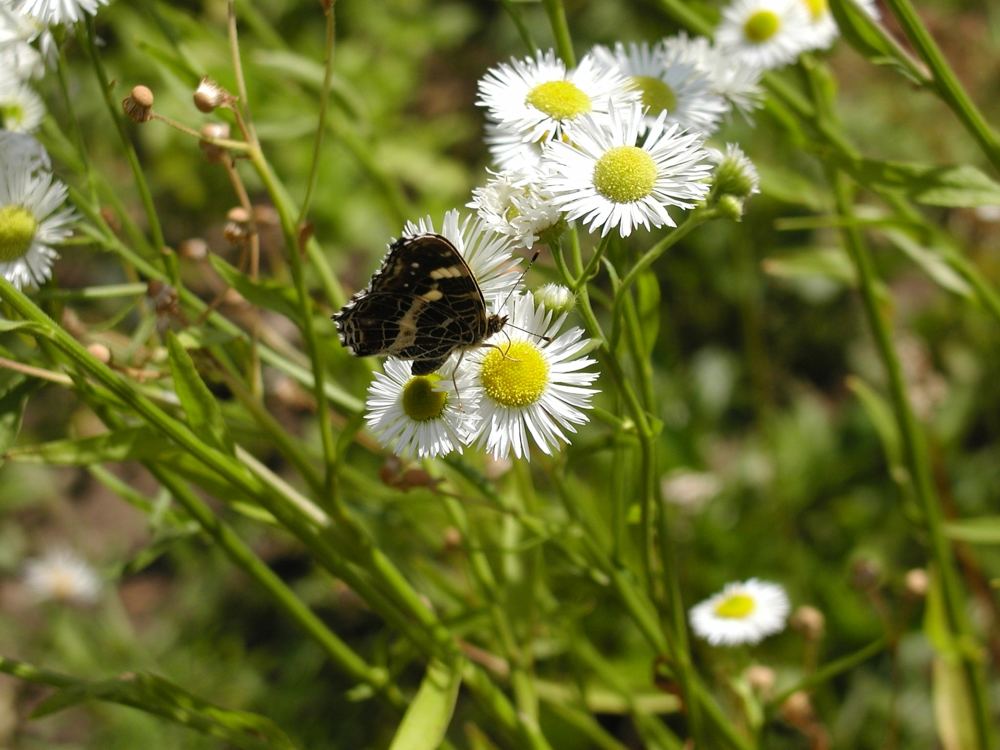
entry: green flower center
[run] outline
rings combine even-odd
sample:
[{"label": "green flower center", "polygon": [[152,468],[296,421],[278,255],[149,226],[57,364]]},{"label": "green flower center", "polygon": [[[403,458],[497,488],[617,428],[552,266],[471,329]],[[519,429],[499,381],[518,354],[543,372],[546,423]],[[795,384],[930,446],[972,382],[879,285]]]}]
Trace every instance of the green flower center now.
[{"label": "green flower center", "polygon": [[828,4],[827,0],[803,0],[808,9],[811,16],[814,21],[817,20],[827,12],[828,8]]},{"label": "green flower center", "polygon": [[641,93],[643,105],[649,108],[652,114],[656,115],[663,111],[673,111],[677,105],[677,100],[674,91],[663,81],[657,78],[649,76],[632,76],[630,81],[633,88],[637,89]]},{"label": "green flower center", "polygon": [[728,619],[743,619],[750,615],[756,608],[755,600],[752,597],[745,594],[732,594],[715,606],[714,611],[717,616]]},{"label": "green flower center", "polygon": [[519,341],[510,343],[505,349],[491,349],[485,357],[481,366],[480,375],[485,394],[494,402],[506,407],[524,407],[536,402],[543,394],[548,383],[548,364],[537,347],[530,342]]},{"label": "green flower center", "polygon": [[594,169],[593,180],[594,187],[602,196],[616,203],[628,203],[636,201],[651,194],[657,177],[657,171],[655,163],[651,156],[641,148],[633,146],[620,146],[608,150],[597,162]]},{"label": "green flower center", "polygon": [[436,374],[413,376],[403,388],[402,401],[403,410],[410,419],[420,422],[433,420],[441,416],[447,403],[448,396],[446,392],[435,390],[435,384],[440,380],[440,376]]},{"label": "green flower center", "polygon": [[23,207],[16,205],[0,206],[0,261],[5,263],[14,261],[24,256],[30,248],[38,227],[38,223],[33,214]]},{"label": "green flower center", "polygon": [[23,107],[19,104],[15,102],[0,104],[0,126],[7,127],[18,126],[24,119],[25,113]]},{"label": "green flower center", "polygon": [[766,42],[779,31],[781,24],[780,18],[775,12],[767,10],[762,10],[756,12],[749,17],[744,25],[744,34],[749,41],[756,44],[760,44]]},{"label": "green flower center", "polygon": [[592,106],[590,97],[570,81],[562,80],[554,80],[537,85],[528,94],[525,100],[527,104],[532,106],[554,119],[559,120],[570,119],[591,111]]}]

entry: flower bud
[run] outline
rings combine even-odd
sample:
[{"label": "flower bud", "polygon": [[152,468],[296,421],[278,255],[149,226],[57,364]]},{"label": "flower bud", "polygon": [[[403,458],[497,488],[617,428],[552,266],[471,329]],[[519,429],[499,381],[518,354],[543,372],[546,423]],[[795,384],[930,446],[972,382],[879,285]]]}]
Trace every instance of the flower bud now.
[{"label": "flower bud", "polygon": [[764,665],[754,664],[747,668],[745,672],[745,678],[752,689],[761,696],[768,696],[773,689],[776,682],[776,674],[773,668]]},{"label": "flower bud", "polygon": [[923,598],[927,593],[929,586],[929,577],[926,571],[920,568],[910,569],[905,575],[904,584],[906,593],[913,598],[918,599]]},{"label": "flower bud", "polygon": [[790,619],[790,623],[791,627],[802,634],[808,641],[815,641],[821,638],[825,629],[825,617],[821,611],[814,607],[808,605],[804,605],[797,608],[793,613]]},{"label": "flower bud", "polygon": [[717,165],[714,175],[712,192],[719,197],[729,195],[739,198],[746,198],[759,192],[759,177],[756,169],[751,161],[736,144],[727,144],[725,152],[715,151],[712,156]]},{"label": "flower bud", "polygon": [[209,162],[214,163],[220,163],[228,159],[228,152],[224,147],[211,142],[214,139],[227,139],[231,133],[228,125],[224,123],[207,123],[201,129],[202,140],[199,143],[201,149]]},{"label": "flower bud", "polygon": [[744,200],[728,193],[720,197],[716,205],[716,207],[723,217],[739,223],[742,219],[744,209]]},{"label": "flower bud", "polygon": [[194,104],[202,113],[210,113],[219,107],[230,105],[236,99],[225,88],[210,78],[203,77],[193,95]]},{"label": "flower bud", "polygon": [[562,285],[554,283],[548,283],[534,291],[534,298],[536,303],[557,314],[565,313],[571,310],[575,303],[575,297],[572,291],[568,288]]}]

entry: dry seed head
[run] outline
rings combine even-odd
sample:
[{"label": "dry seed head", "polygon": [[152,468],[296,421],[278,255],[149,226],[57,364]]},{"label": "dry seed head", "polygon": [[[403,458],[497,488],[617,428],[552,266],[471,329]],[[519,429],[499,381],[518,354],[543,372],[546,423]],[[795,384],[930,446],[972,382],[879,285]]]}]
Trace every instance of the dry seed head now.
[{"label": "dry seed head", "polygon": [[251,234],[250,222],[250,215],[246,210],[238,206],[229,210],[227,214],[227,221],[224,227],[223,233],[226,239],[231,245],[238,246],[243,244]]},{"label": "dry seed head", "polygon": [[122,106],[124,111],[129,118],[138,123],[143,123],[149,121],[152,117],[152,109],[154,101],[153,93],[150,88],[143,85],[136,85],[132,89],[129,95],[122,102]]},{"label": "dry seed head", "polygon": [[193,95],[194,104],[202,113],[210,113],[219,107],[228,106],[236,99],[225,88],[210,78],[204,77],[200,82]]},{"label": "dry seed head", "polygon": [[111,353],[109,348],[103,343],[96,342],[91,344],[87,347],[87,351],[94,357],[102,363],[107,364],[111,361]]},{"label": "dry seed head", "polygon": [[919,568],[909,570],[905,575],[904,584],[906,593],[913,598],[918,599],[923,598],[927,593],[929,586],[929,578],[926,570]]},{"label": "dry seed head", "polygon": [[186,259],[197,261],[204,259],[208,253],[208,244],[203,238],[197,237],[193,237],[182,241],[177,249],[180,256]]},{"label": "dry seed head", "polygon": [[755,664],[747,668],[745,673],[745,677],[748,683],[754,691],[763,696],[769,695],[773,689],[776,682],[776,675],[774,669],[765,665]]},{"label": "dry seed head", "polygon": [[782,717],[790,724],[797,727],[807,726],[812,722],[814,714],[809,695],[803,691],[796,691],[789,696],[781,705],[780,710]]}]

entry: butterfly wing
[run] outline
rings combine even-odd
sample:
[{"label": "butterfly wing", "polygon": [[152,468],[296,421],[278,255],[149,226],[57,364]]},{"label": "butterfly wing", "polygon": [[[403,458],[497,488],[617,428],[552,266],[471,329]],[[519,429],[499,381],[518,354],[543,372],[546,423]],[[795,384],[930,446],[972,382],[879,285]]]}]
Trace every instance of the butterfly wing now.
[{"label": "butterfly wing", "polygon": [[487,319],[485,303],[479,285],[464,259],[451,242],[441,235],[424,234],[413,237],[405,237],[393,243],[379,270],[374,274],[368,288],[355,295],[334,317],[342,344],[357,356],[388,354],[414,361],[413,370],[416,375],[431,372],[441,366],[454,348],[475,344],[484,337]]}]

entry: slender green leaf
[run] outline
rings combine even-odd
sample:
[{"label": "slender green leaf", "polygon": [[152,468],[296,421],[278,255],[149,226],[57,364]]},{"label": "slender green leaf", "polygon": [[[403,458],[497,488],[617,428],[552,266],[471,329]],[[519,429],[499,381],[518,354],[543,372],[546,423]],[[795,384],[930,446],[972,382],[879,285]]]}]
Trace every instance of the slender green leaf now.
[{"label": "slender green leaf", "polygon": [[647,356],[651,356],[652,352],[657,340],[660,326],[661,312],[660,304],[661,300],[659,280],[654,272],[648,271],[638,276],[635,284],[638,315]]},{"label": "slender green leaf", "polygon": [[461,681],[459,669],[434,660],[428,666],[425,677],[413,701],[407,710],[392,742],[389,750],[436,750],[442,743],[453,714]]},{"label": "slender green leaf", "polygon": [[14,382],[0,397],[0,465],[3,461],[4,453],[13,445],[20,430],[24,410],[29,395],[39,387],[40,383],[36,380],[22,379],[18,377]]},{"label": "slender green leaf", "polygon": [[902,453],[901,440],[892,409],[882,396],[861,379],[855,376],[849,376],[846,382],[847,386],[857,397],[876,430],[894,477],[899,477],[901,472],[905,472],[902,462]]},{"label": "slender green leaf", "polygon": [[970,543],[991,545],[1000,543],[1000,516],[985,516],[976,518],[970,518],[948,522],[945,527],[946,534],[953,539]]},{"label": "slender green leaf", "polygon": [[919,243],[903,230],[885,229],[881,232],[917,265],[936,283],[943,288],[969,300],[977,299],[973,289],[965,279],[950,266],[943,256],[941,249]]},{"label": "slender green leaf", "polygon": [[203,382],[190,356],[173,332],[168,332],[167,338],[170,366],[177,395],[187,415],[192,430],[214,446],[227,453],[232,454],[234,450],[233,440],[226,426],[218,401]]},{"label": "slender green leaf", "polygon": [[904,162],[893,162],[864,159],[842,160],[842,167],[862,184],[878,187],[897,189],[915,201],[929,205],[949,207],[966,207],[991,206],[1000,204],[1000,185],[981,171],[971,165],[943,166]]},{"label": "slender green leaf", "polygon": [[57,440],[39,444],[10,448],[6,455],[8,459],[28,463],[40,463],[62,465],[87,465],[99,463],[163,458],[171,448],[158,433],[149,428],[141,427],[123,429],[84,438]]},{"label": "slender green leaf", "polygon": [[295,746],[283,731],[269,719],[253,713],[224,709],[209,703],[161,677],[149,674],[129,674],[113,679],[91,682],[79,681],[61,689],[41,704],[32,714],[33,718],[43,717],[90,700],[97,700],[129,706],[174,722],[247,750],[294,750]]},{"label": "slender green leaf", "polygon": [[856,284],[856,275],[848,255],[840,248],[806,248],[791,254],[765,258],[762,262],[762,268],[767,274],[781,278],[789,278],[815,276],[823,277],[851,287]]}]

